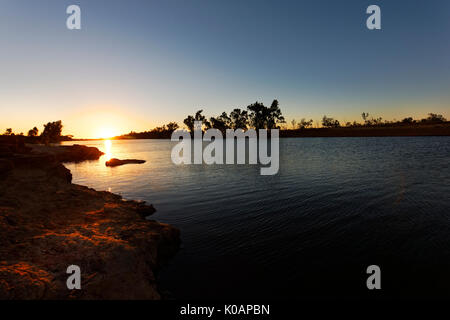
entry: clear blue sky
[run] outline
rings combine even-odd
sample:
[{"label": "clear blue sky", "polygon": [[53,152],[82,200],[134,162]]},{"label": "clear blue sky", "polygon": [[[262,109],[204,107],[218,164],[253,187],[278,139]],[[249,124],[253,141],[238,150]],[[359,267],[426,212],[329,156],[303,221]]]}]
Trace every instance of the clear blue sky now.
[{"label": "clear blue sky", "polygon": [[[275,98],[279,99],[283,113],[289,119],[312,118],[317,120],[325,114],[343,121],[360,120],[360,113],[365,111],[376,117],[400,119],[407,116],[422,117],[429,112],[438,112],[450,119],[450,0],[417,1],[351,0],[266,1],[262,0],[179,0],[175,1],[101,0],[0,0],[0,112],[0,130],[11,126],[17,133],[52,120],[64,120],[66,133],[90,138],[98,134],[95,127],[113,127],[116,131],[143,130],[174,120],[182,123],[183,117],[202,107],[210,117],[237,107],[244,107],[257,100],[269,104]],[[80,5],[82,12],[82,30],[72,32],[66,28],[66,7],[71,4]],[[366,7],[371,4],[380,5],[382,12],[382,30],[371,31],[366,28]]]}]

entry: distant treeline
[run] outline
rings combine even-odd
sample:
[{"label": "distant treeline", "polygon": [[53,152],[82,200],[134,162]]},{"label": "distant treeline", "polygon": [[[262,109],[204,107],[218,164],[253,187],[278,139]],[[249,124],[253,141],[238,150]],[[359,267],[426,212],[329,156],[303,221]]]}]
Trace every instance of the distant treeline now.
[{"label": "distant treeline", "polygon": [[[272,129],[279,128],[278,124],[286,123],[282,114],[277,100],[273,100],[271,107],[266,107],[263,103],[256,102],[248,106],[246,110],[238,108],[233,109],[229,114],[225,112],[216,117],[210,117],[208,120],[203,114],[203,110],[199,110],[193,115],[188,115],[183,122],[189,131],[193,132],[195,120],[203,122],[203,129],[216,128],[223,132],[227,129],[241,129],[246,130],[250,128],[261,129]],[[141,139],[164,138],[170,138],[173,131],[181,127],[175,122],[170,122],[169,124],[158,127],[152,130],[138,133],[134,132],[115,138],[122,139]]]},{"label": "distant treeline", "polygon": [[[336,119],[324,115],[320,122],[309,119],[292,120],[287,124],[280,108],[278,100],[273,100],[272,104],[268,107],[259,102],[255,102],[244,109],[238,108],[233,109],[230,113],[224,112],[217,116],[208,118],[203,115],[203,110],[199,110],[193,115],[188,115],[183,122],[185,127],[193,133],[195,120],[203,123],[203,129],[215,128],[225,133],[227,129],[280,129],[280,137],[317,136],[324,136],[383,135],[449,135],[450,123],[440,114],[431,113],[425,118],[416,120],[411,117],[407,117],[399,121],[390,121],[372,117],[366,111],[361,114],[362,122],[353,121],[342,124]],[[3,135],[10,136],[24,137],[23,140],[29,143],[52,143],[62,141],[72,140],[73,136],[62,136],[62,130],[63,126],[61,120],[44,124],[44,131],[40,134],[36,127],[29,130],[26,136],[22,133],[14,133],[12,128],[7,128]],[[181,127],[175,121],[145,132],[131,132],[124,135],[115,137],[114,139],[170,139],[172,133]],[[395,130],[391,128],[409,128],[412,130]],[[386,130],[379,130],[386,127]],[[421,129],[426,127],[426,131]],[[420,127],[421,132],[417,132]],[[432,129],[436,127],[441,129]]]},{"label": "distant treeline", "polygon": [[[303,118],[298,121],[294,119],[287,124],[279,106],[278,100],[274,100],[269,108],[258,101],[250,105],[245,109],[235,108],[228,114],[224,112],[217,116],[208,118],[203,115],[203,110],[199,110],[193,115],[188,115],[183,122],[187,129],[192,132],[194,129],[194,121],[201,121],[203,124],[203,129],[213,128],[218,129],[224,133],[228,129],[280,129],[280,136],[284,137],[311,136],[326,136],[332,134],[351,136],[349,129],[353,129],[353,132],[360,131],[355,129],[370,128],[396,128],[405,127],[416,128],[421,125],[426,126],[440,124],[448,124],[447,120],[441,114],[429,113],[428,117],[418,120],[414,120],[411,116],[398,121],[392,121],[384,120],[380,117],[376,118],[370,117],[369,113],[365,112],[361,113],[362,122],[353,121],[342,124],[337,120],[331,117],[324,115],[320,121],[308,120]],[[181,127],[175,122],[170,122],[169,124],[157,127],[149,131],[139,132],[132,132],[115,138],[117,139],[149,139],[170,138],[173,131]],[[328,129],[346,128],[339,133],[335,130],[330,130]],[[369,135],[372,133],[366,130],[362,135]],[[414,135],[413,132],[408,131],[408,135]],[[446,125],[446,133],[450,126]],[[382,134],[379,129],[377,134]]]},{"label": "distant treeline", "polygon": [[52,143],[56,143],[62,141],[68,141],[72,140],[72,136],[62,136],[62,129],[63,127],[61,119],[57,121],[51,122],[44,124],[44,129],[40,135],[37,126],[29,130],[26,137],[23,132],[17,133],[13,132],[13,128],[7,128],[3,134],[3,136],[7,136],[19,138],[24,141],[28,143],[41,143],[45,144]]},{"label": "distant treeline", "polygon": [[[416,124],[433,124],[444,123],[448,120],[441,115],[433,113],[429,113],[427,118],[424,118],[419,120],[415,120],[411,117],[404,118],[403,120],[398,121],[394,121],[384,120],[380,117],[376,118],[369,118],[369,113],[363,112],[361,115],[363,122],[359,124],[357,121],[351,122],[346,122],[344,127],[367,127],[390,126],[402,126]],[[325,114],[322,119],[322,126],[328,128],[337,127],[341,127],[339,121],[332,118],[328,118]],[[295,120],[292,120],[291,123],[293,127],[292,129],[299,129],[304,128],[303,123],[304,119],[302,119],[296,128]],[[309,124],[312,125],[312,120],[310,120]]]}]

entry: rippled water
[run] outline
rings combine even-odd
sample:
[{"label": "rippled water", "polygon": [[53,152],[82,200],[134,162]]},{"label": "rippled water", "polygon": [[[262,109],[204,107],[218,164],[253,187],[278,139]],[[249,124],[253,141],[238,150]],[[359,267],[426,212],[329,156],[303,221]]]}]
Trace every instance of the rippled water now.
[{"label": "rippled water", "polygon": [[[160,274],[161,284],[176,298],[262,298],[283,298],[300,296],[423,295],[450,295],[450,137],[384,137],[380,138],[312,138],[280,139],[280,172],[275,176],[260,176],[259,166],[241,165],[202,165],[176,166],[171,163],[170,153],[173,143],[167,140],[91,141],[82,144],[96,146],[108,154],[97,161],[66,165],[72,172],[76,183],[121,194],[126,198],[146,200],[157,208],[155,219],[181,228],[183,247]],[[382,293],[366,290],[366,267],[372,264],[380,265],[382,273]],[[109,168],[104,165],[105,159],[112,156],[120,159],[133,158],[148,160],[145,164]]]}]

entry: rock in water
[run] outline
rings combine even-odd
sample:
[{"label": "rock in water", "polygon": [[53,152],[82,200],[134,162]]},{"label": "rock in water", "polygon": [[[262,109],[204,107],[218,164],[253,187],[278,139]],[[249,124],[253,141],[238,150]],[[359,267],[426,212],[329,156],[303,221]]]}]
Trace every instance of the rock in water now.
[{"label": "rock in water", "polygon": [[126,164],[141,164],[147,162],[144,160],[130,159],[122,160],[114,158],[110,159],[111,160],[106,161],[105,165],[111,167],[118,166]]}]

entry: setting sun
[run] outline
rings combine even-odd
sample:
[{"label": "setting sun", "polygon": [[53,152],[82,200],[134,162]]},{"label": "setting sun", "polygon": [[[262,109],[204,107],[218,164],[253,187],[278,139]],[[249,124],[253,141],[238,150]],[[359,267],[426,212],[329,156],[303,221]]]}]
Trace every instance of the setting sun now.
[{"label": "setting sun", "polygon": [[98,129],[97,137],[102,139],[106,139],[114,137],[120,135],[120,131],[119,133],[117,129],[106,127],[102,127]]},{"label": "setting sun", "polygon": [[125,134],[133,130],[136,131],[143,131],[154,126],[144,117],[139,117],[126,113],[125,108],[109,105],[107,106],[99,104],[89,104],[91,105],[86,105],[80,110],[72,112],[69,118],[65,123],[65,132],[75,135],[77,138],[98,139],[107,139]]}]

